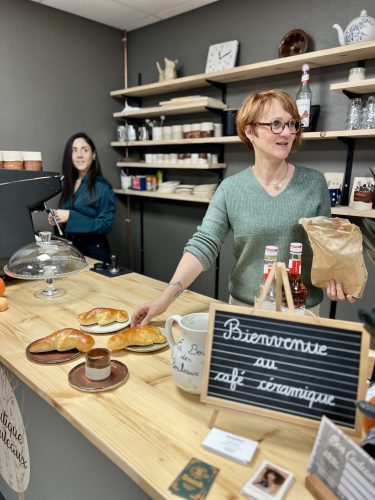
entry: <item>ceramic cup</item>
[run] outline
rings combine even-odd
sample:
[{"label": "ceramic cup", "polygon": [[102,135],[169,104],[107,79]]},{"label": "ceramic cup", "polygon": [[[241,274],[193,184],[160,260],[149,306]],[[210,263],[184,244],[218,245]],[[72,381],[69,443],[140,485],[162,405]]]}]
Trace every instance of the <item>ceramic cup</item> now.
[{"label": "ceramic cup", "polygon": [[86,353],[85,370],[86,377],[91,380],[103,380],[107,378],[111,375],[111,364],[110,351],[105,348],[94,348]]},{"label": "ceramic cup", "polygon": [[335,207],[340,198],[341,194],[341,190],[338,188],[331,188],[330,186],[329,191],[331,203],[331,207]]}]

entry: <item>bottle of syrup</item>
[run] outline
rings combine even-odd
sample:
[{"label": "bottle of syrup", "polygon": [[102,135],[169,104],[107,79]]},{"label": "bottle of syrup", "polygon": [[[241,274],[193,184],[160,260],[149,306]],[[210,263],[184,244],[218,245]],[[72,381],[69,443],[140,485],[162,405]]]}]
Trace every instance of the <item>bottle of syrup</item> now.
[{"label": "bottle of syrup", "polygon": [[[289,271],[289,280],[294,306],[297,314],[304,314],[307,295],[307,290],[305,286],[302,281],[301,272],[301,260],[303,244],[294,242],[290,244]],[[283,295],[283,306],[287,308],[287,303],[286,298],[284,293]]]},{"label": "bottle of syrup", "polygon": [[[261,294],[266,280],[272,267],[273,263],[277,261],[278,247],[276,246],[267,245],[265,249],[263,269],[263,277],[260,286],[259,290],[255,293],[254,298],[254,304],[255,306],[258,302]],[[261,309],[268,310],[276,310],[276,296],[275,285],[273,281],[261,305]]]}]

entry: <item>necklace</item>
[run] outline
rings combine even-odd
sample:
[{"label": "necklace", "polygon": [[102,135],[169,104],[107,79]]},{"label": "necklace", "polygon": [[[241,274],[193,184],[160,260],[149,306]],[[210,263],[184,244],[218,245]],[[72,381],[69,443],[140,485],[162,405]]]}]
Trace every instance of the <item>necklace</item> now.
[{"label": "necklace", "polygon": [[288,162],[286,165],[286,169],[284,174],[283,177],[276,182],[266,183],[256,176],[260,183],[264,186],[269,186],[273,187],[276,191],[280,190],[282,186],[281,185],[287,175],[289,167],[289,166]]}]

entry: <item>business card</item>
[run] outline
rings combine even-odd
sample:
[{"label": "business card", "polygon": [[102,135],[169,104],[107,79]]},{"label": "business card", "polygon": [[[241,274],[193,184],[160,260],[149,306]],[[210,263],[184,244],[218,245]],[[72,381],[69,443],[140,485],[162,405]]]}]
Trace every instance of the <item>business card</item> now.
[{"label": "business card", "polygon": [[213,427],[210,432],[202,442],[202,446],[207,450],[213,452],[242,464],[245,465],[251,461],[258,444],[257,442]]}]

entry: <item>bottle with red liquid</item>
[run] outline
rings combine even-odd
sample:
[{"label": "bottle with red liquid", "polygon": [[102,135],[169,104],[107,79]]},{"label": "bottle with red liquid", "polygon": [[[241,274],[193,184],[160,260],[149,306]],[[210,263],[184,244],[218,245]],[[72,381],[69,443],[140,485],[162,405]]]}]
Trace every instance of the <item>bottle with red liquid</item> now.
[{"label": "bottle with red liquid", "polygon": [[[289,271],[289,281],[296,314],[304,314],[307,295],[307,290],[305,286],[302,281],[301,272],[301,260],[303,244],[294,242],[290,244]],[[286,298],[283,293],[283,306],[287,308],[287,303]]]},{"label": "bottle with red liquid", "polygon": [[[273,263],[277,261],[278,250],[278,246],[267,245],[265,251],[263,269],[263,278],[259,290],[255,293],[254,298],[254,305],[256,305],[259,300],[261,294],[266,280],[272,267]],[[276,310],[276,296],[275,285],[273,281],[260,307],[265,310]]]}]

